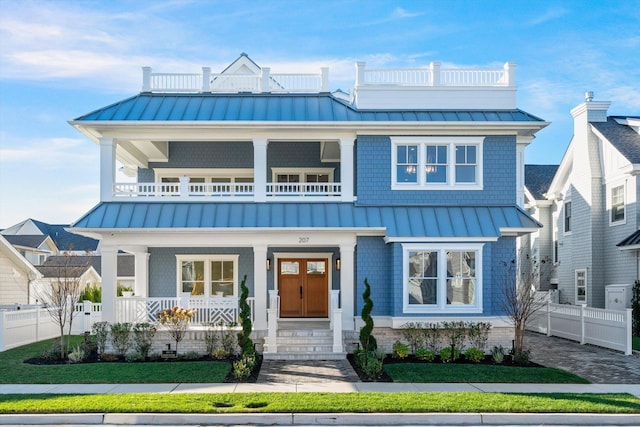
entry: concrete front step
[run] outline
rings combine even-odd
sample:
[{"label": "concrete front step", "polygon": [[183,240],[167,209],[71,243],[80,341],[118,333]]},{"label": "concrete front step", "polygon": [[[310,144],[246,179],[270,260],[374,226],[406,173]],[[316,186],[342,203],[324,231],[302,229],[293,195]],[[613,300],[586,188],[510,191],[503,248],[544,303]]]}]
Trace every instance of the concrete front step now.
[{"label": "concrete front step", "polygon": [[347,353],[344,352],[336,353],[330,351],[326,352],[280,352],[280,348],[278,353],[269,353],[267,352],[263,353],[263,358],[266,360],[345,360]]},{"label": "concrete front step", "polygon": [[286,330],[280,329],[276,332],[278,337],[333,337],[333,331],[326,329],[308,329],[290,330]]}]

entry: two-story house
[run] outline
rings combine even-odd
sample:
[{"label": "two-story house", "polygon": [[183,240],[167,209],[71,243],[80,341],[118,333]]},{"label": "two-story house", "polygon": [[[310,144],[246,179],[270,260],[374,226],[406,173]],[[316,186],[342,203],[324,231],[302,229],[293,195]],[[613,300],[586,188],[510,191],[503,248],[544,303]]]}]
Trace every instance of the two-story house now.
[{"label": "two-story house", "polygon": [[[524,149],[547,122],[516,108],[515,63],[496,70],[448,70],[433,61],[428,68],[401,70],[368,69],[359,61],[352,93],[329,93],[328,68],[315,75],[275,74],[243,54],[220,74],[205,68],[198,74],[161,74],[144,67],[142,93],[74,119],[70,123],[100,147],[101,202],[71,226],[71,231],[101,240],[104,321],[152,319],[159,308],[176,303],[198,308],[198,322],[236,319],[240,281],[246,276],[252,302],[254,335],[259,344],[264,337],[264,357],[298,356],[306,349],[317,357],[344,357],[344,337],[357,331],[365,277],[371,283],[375,326],[390,333],[382,345],[391,346],[393,332],[409,321],[454,319],[485,320],[507,330],[500,299],[500,287],[510,281],[501,262],[515,258],[516,237],[540,227],[524,210]],[[327,328],[331,345],[287,347],[278,332],[281,326]],[[120,249],[135,255],[135,298],[115,298],[116,255]],[[131,183],[116,182],[116,159],[137,178]],[[501,338],[510,343],[508,330]],[[310,339],[320,341],[320,332]]]},{"label": "two-story house", "polygon": [[574,121],[574,134],[545,197],[553,203],[551,225],[555,259],[558,263],[555,269],[560,303],[581,304],[601,308],[606,306],[606,287],[610,285],[630,285],[640,278],[640,247],[639,242],[640,212],[637,207],[637,201],[640,195],[638,176],[640,172],[640,116],[607,116],[610,102],[594,101],[592,92],[587,92],[585,101],[571,110]]}]

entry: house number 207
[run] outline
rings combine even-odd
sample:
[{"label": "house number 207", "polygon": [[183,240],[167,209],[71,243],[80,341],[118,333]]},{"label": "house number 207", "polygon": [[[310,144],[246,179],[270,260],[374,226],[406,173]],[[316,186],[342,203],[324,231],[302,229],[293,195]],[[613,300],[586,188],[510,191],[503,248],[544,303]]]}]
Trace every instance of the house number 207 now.
[{"label": "house number 207", "polygon": [[308,243],[310,238],[308,237],[299,237],[299,243]]}]

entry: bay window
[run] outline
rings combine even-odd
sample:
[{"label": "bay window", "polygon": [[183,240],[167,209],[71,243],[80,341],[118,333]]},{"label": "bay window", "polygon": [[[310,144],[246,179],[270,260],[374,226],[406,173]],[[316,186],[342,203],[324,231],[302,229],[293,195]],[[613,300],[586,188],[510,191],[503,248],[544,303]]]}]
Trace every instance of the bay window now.
[{"label": "bay window", "polygon": [[178,295],[184,293],[188,293],[192,296],[209,297],[231,297],[238,296],[238,274],[237,269],[238,259],[238,255],[179,255],[177,258],[177,271]]},{"label": "bay window", "polygon": [[434,313],[459,312],[480,313],[482,309],[482,244],[413,244],[403,244],[403,311],[407,313]]},{"label": "bay window", "polygon": [[392,137],[392,190],[445,190],[449,189],[472,190],[482,189],[482,145],[484,138],[480,137]]}]

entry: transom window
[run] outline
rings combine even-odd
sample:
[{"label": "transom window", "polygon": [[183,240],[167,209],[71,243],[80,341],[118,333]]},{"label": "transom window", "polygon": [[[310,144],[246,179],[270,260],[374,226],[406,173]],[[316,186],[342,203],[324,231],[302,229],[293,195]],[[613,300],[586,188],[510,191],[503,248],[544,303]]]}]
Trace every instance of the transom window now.
[{"label": "transom window", "polygon": [[177,268],[178,296],[182,293],[188,293],[192,296],[211,297],[230,297],[237,296],[238,272],[237,274],[238,255],[179,255],[177,258]]},{"label": "transom window", "polygon": [[392,142],[392,189],[397,190],[404,190],[427,189],[431,190],[462,189],[482,189],[482,145],[484,138],[480,137],[393,137]]},{"label": "transom window", "polygon": [[195,184],[200,183],[253,183],[253,169],[229,169],[225,168],[221,169],[185,168],[184,169],[174,168],[155,168],[156,182],[169,183],[180,183],[180,177],[184,176],[189,177],[189,183]]},{"label": "transom window", "polygon": [[418,244],[403,244],[403,311],[407,313],[452,312],[469,312],[478,313],[482,312],[482,244],[466,245],[451,244],[447,245],[443,244],[424,245]]},{"label": "transom window", "polygon": [[333,181],[334,168],[272,168],[272,181],[278,183],[328,183]]},{"label": "transom window", "polygon": [[612,188],[611,191],[611,213],[610,222],[613,223],[624,222],[625,218],[625,208],[624,185],[620,185]]}]

